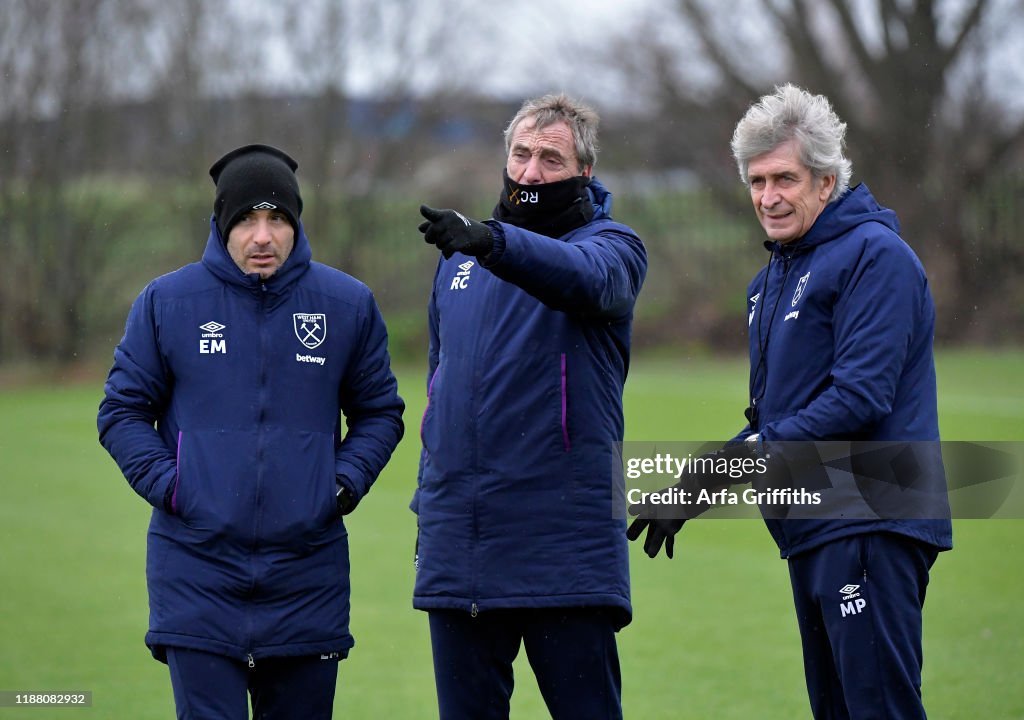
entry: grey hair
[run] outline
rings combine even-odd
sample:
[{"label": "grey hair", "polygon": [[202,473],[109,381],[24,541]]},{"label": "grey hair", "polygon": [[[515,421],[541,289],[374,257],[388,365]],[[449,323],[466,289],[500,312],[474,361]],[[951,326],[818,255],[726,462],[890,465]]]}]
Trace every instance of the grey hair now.
[{"label": "grey hair", "polygon": [[835,175],[836,181],[828,202],[838,199],[848,188],[852,172],[852,162],[844,156],[846,124],[835,113],[827,97],[813,94],[792,84],[776,86],[774,94],[764,96],[751,106],[736,127],[731,140],[731,147],[743,184],[749,184],[747,173],[750,160],[796,138],[802,163],[818,178]]},{"label": "grey hair", "polygon": [[593,108],[562,93],[552,94],[526,100],[504,130],[504,137],[506,154],[510,151],[513,133],[521,121],[532,117],[538,130],[560,121],[567,123],[572,133],[580,171],[596,164],[598,149],[597,133],[599,124],[599,115]]}]

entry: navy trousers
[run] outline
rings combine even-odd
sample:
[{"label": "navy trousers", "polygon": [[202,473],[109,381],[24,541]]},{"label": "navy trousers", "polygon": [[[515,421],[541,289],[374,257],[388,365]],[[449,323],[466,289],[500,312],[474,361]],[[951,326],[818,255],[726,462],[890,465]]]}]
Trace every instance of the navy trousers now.
[{"label": "navy trousers", "polygon": [[914,720],[926,718],[921,696],[922,646],[922,612],[930,571],[938,551],[933,547],[894,533],[872,533],[840,539],[788,560],[796,610],[802,642],[806,682],[813,715],[816,720]]},{"label": "navy trousers", "polygon": [[440,720],[508,720],[514,683],[512,663],[523,645],[547,707],[554,720],[621,720],[621,679],[612,613],[598,608],[494,609],[473,617],[466,611],[434,610],[429,612],[429,619]]},{"label": "navy trousers", "polygon": [[248,694],[251,698],[253,720],[329,720],[332,715],[338,668],[338,657],[323,658],[319,656],[288,658],[270,658],[257,660],[253,668],[238,660],[221,655],[188,649],[167,647],[167,655],[178,720],[248,720]]}]

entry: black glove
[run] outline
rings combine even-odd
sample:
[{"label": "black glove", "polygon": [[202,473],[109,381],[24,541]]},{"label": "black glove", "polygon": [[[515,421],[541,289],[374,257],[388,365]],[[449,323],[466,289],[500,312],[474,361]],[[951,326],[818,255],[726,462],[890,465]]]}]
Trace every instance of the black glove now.
[{"label": "black glove", "polygon": [[631,514],[640,515],[627,529],[627,539],[634,542],[642,533],[646,527],[647,533],[644,544],[644,551],[652,558],[656,557],[664,543],[667,558],[673,558],[674,537],[681,529],[687,519],[681,518],[660,518],[647,516],[655,513],[648,508],[657,507],[644,504],[635,504],[628,509]]},{"label": "black glove", "polygon": [[493,233],[487,225],[467,218],[457,211],[448,209],[438,210],[421,204],[420,213],[427,219],[417,227],[424,234],[426,242],[436,245],[447,259],[457,252],[472,256],[486,256],[492,249],[494,242]]},{"label": "black glove", "polygon": [[357,503],[352,492],[346,484],[338,477],[336,477],[336,497],[338,514],[342,516],[349,514],[355,507]]}]

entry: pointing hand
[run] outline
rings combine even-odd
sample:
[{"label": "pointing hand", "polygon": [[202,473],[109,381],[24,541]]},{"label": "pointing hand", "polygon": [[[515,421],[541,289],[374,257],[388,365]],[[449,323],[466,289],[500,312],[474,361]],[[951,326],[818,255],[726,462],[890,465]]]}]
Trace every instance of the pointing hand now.
[{"label": "pointing hand", "polygon": [[434,209],[422,204],[419,211],[427,220],[419,225],[419,231],[423,233],[426,242],[437,246],[447,260],[457,252],[478,257],[487,255],[493,247],[494,237],[491,230],[487,225],[470,219],[455,210],[447,209]]}]

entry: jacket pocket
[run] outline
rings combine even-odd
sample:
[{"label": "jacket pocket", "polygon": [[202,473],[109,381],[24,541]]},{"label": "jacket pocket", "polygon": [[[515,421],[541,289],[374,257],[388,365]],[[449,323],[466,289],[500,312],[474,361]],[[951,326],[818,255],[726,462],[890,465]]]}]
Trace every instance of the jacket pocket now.
[{"label": "jacket pocket", "polygon": [[257,494],[258,538],[273,545],[301,547],[332,524],[339,522],[337,514],[335,475],[335,446],[333,433],[274,428],[265,430],[263,457],[259,467]]},{"label": "jacket pocket", "polygon": [[252,458],[257,439],[253,432],[204,430],[179,432],[177,455],[177,475],[171,503],[174,514],[185,524],[194,530],[239,537],[251,535],[251,522],[255,500],[253,479],[257,473]]},{"label": "jacket pocket", "polygon": [[173,481],[174,485],[171,495],[170,504],[170,512],[175,515],[178,515],[177,499],[180,480],[181,458],[181,449],[183,433],[179,430],[178,435],[175,461],[175,476]]},{"label": "jacket pocket", "polygon": [[257,430],[207,430],[182,432],[179,439],[177,484],[172,497],[174,510],[180,521],[196,532],[246,541],[300,547],[337,520],[333,434],[276,427],[264,427]]},{"label": "jacket pocket", "polygon": [[420,429],[420,435],[421,445],[426,449],[426,443],[424,435],[424,428],[426,424],[428,415],[431,410],[431,401],[433,392],[434,384],[438,376],[441,367],[440,362],[435,368],[428,383],[426,403],[423,414],[421,418]]},{"label": "jacket pocket", "polygon": [[482,468],[507,476],[514,467],[516,475],[528,467],[544,467],[548,473],[562,471],[552,467],[553,462],[560,468],[572,447],[572,428],[570,424],[571,398],[569,394],[569,361],[567,352],[550,351],[533,353],[501,354],[483,358],[479,362],[480,378],[466,393],[472,393],[472,417],[476,424],[470,439],[476,439],[480,447],[486,447],[486,452],[477,453],[476,457]]}]

